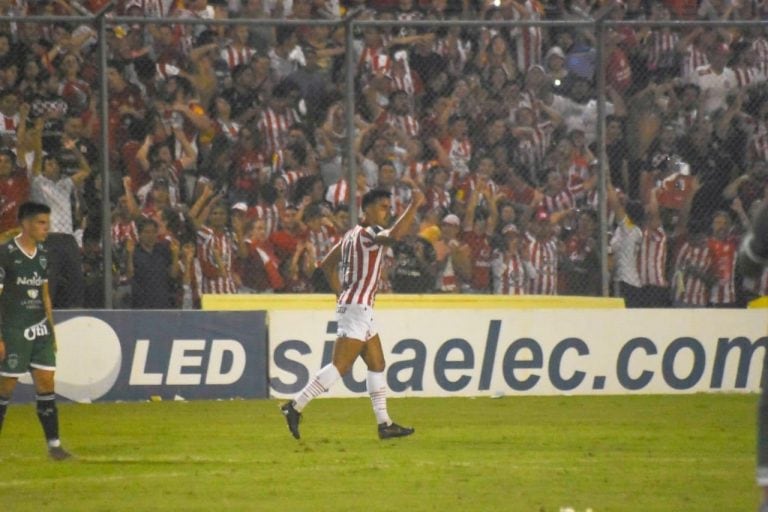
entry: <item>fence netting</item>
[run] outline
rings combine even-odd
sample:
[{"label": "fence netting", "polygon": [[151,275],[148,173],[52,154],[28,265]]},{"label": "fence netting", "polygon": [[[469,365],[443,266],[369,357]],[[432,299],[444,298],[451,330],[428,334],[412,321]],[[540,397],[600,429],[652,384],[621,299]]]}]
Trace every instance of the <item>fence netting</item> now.
[{"label": "fence netting", "polygon": [[[735,272],[735,252],[768,183],[768,25],[742,22],[766,17],[765,5],[752,2],[631,1],[614,4],[600,26],[590,20],[606,6],[585,2],[494,1],[482,2],[382,0],[340,5],[333,1],[121,1],[108,16],[106,41],[101,42],[92,22],[36,22],[33,16],[90,15],[102,5],[63,0],[5,7],[4,15],[18,17],[0,26],[0,234],[13,236],[17,204],[28,198],[52,205],[52,251],[56,307],[104,307],[104,246],[111,245],[112,306],[118,308],[194,308],[204,293],[307,293],[331,291],[318,264],[351,227],[350,212],[366,191],[379,188],[390,192],[393,219],[406,209],[415,186],[425,192],[426,199],[409,234],[385,250],[379,293],[434,293],[603,295],[604,268],[608,268],[609,294],[623,297],[630,307],[730,307],[766,293],[768,278],[746,281]],[[100,139],[101,80],[106,81],[108,140]],[[102,202],[112,205],[110,244],[103,243]],[[601,169],[606,174],[606,219],[600,217]],[[107,158],[110,188],[103,190],[100,157]],[[98,44],[107,45],[107,68],[99,66]],[[352,62],[352,88],[348,90],[346,61]],[[699,24],[658,24],[677,20],[700,20]],[[353,130],[349,133],[347,109],[352,105]],[[604,127],[597,122],[600,107],[606,112]],[[437,20],[436,24],[407,24],[419,20]]]}]

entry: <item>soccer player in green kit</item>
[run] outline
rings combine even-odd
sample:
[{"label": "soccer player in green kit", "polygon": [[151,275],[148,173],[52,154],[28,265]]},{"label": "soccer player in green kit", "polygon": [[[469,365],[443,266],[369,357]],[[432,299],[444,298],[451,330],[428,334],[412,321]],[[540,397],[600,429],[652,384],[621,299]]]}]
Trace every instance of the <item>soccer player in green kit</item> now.
[{"label": "soccer player in green kit", "polygon": [[51,300],[49,295],[47,275],[48,259],[43,245],[50,228],[50,209],[46,204],[27,202],[19,206],[18,217],[21,227],[21,234],[0,246],[0,432],[10,399],[19,377],[30,371],[34,382],[37,399],[37,414],[46,438],[49,456],[55,460],[63,460],[72,457],[61,445],[59,438],[58,414],[55,402],[54,375],[56,362]]}]

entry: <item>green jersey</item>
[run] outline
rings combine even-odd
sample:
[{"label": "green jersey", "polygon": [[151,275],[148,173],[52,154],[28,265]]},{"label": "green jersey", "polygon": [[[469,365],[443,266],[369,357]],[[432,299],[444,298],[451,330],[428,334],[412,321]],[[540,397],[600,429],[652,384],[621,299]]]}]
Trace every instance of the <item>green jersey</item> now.
[{"label": "green jersey", "polygon": [[47,281],[48,255],[43,245],[38,243],[34,254],[30,255],[20,248],[15,238],[4,244],[0,245],[0,286],[3,290],[0,294],[0,313],[4,331],[7,327],[24,329],[24,336],[31,341],[39,335],[49,333],[43,298],[43,286]]}]

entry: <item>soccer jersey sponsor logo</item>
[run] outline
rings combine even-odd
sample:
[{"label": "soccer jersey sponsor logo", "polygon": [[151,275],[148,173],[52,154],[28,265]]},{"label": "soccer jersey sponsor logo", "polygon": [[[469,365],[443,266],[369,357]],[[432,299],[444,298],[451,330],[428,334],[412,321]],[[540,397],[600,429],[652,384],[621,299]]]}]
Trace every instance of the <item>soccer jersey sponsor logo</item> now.
[{"label": "soccer jersey sponsor logo", "polygon": [[46,319],[34,325],[29,327],[24,330],[24,338],[29,341],[34,341],[38,337],[43,336],[51,334]]},{"label": "soccer jersey sponsor logo", "polygon": [[17,285],[36,286],[42,286],[45,280],[36,272],[34,272],[33,276],[29,277],[25,276],[18,276],[16,282]]},{"label": "soccer jersey sponsor logo", "polygon": [[27,290],[27,295],[32,299],[37,299],[39,295],[39,290],[35,288],[32,288]]}]

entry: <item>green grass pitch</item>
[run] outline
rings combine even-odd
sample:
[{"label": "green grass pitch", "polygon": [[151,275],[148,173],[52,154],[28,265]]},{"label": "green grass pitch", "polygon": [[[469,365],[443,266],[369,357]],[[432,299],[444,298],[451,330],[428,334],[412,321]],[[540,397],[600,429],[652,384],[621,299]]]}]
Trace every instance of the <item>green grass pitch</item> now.
[{"label": "green grass pitch", "polygon": [[755,511],[759,493],[753,483],[756,395],[699,395],[665,396],[542,397],[390,399],[390,412],[396,421],[417,427],[413,437],[383,442],[377,439],[369,399],[317,399],[305,411],[300,442],[290,437],[275,400],[77,404],[60,404],[62,440],[78,459],[60,463],[47,461],[41,431],[31,405],[11,405],[0,440],[0,509],[4,512],[31,511],[323,511],[406,512],[417,511],[552,512],[568,506],[579,512],[637,512]]}]

